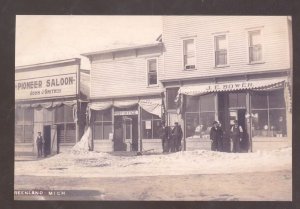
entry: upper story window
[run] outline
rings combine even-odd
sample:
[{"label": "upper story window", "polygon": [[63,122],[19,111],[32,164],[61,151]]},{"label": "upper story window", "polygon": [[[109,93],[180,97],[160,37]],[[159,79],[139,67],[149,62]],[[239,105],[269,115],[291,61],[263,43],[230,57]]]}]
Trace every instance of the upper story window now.
[{"label": "upper story window", "polygon": [[261,30],[253,30],[255,31],[250,31],[248,32],[249,42],[249,61],[250,63],[261,62],[262,60],[262,39]]},{"label": "upper story window", "polygon": [[196,65],[195,48],[195,40],[193,39],[185,39],[187,40],[183,40],[183,60],[184,68],[185,70],[189,70],[196,69]]},{"label": "upper story window", "polygon": [[215,36],[215,66],[220,66],[227,65],[227,42],[226,35],[217,35],[219,36]]},{"label": "upper story window", "polygon": [[159,84],[158,83],[157,76],[158,78],[157,73],[157,59],[155,58],[153,59],[148,59],[147,62],[147,72],[148,86],[155,85]]}]

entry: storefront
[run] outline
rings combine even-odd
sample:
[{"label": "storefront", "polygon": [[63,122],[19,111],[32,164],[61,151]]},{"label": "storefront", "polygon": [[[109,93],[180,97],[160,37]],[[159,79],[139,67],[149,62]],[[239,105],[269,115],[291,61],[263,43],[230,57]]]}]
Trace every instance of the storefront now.
[{"label": "storefront", "polygon": [[152,96],[153,97],[117,99],[102,101],[98,101],[89,103],[88,107],[90,122],[92,129],[92,133],[94,145],[94,150],[110,152],[115,151],[136,151],[153,149],[157,150],[161,150],[161,143],[159,137],[159,129],[161,126],[162,97]]},{"label": "storefront", "polygon": [[[209,81],[201,83],[201,81],[187,82],[183,82],[180,87],[167,88],[167,105],[169,118],[178,116],[177,120],[181,123],[184,128],[184,144],[186,150],[201,149],[210,149],[210,131],[213,121],[220,121],[224,132],[224,151],[231,151],[230,134],[230,129],[233,124],[234,120],[237,120],[239,125],[243,128],[244,132],[241,142],[242,151],[248,151],[277,146],[284,146],[288,144],[291,137],[290,127],[291,123],[291,115],[290,108],[291,102],[290,93],[286,77],[275,77],[260,79],[252,75],[253,79],[243,80],[237,80],[229,79],[213,83]],[[172,125],[173,121],[168,123]]]},{"label": "storefront", "polygon": [[37,147],[35,142],[38,132],[41,132],[45,141],[44,148],[45,156],[62,152],[71,147],[78,141],[84,132],[85,122],[85,114],[87,102],[81,99],[86,97],[86,92],[81,91],[79,81],[81,76],[87,76],[81,73],[79,68],[80,64],[80,59],[72,59],[68,60],[58,61],[34,65],[17,67],[15,75],[15,152],[17,156],[37,154]]}]

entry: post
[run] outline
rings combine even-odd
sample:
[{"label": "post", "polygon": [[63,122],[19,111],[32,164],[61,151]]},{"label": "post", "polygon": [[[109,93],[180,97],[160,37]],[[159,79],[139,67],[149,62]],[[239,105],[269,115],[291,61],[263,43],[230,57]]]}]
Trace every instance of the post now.
[{"label": "post", "polygon": [[139,152],[142,152],[142,147],[143,149],[142,144],[141,129],[141,108],[139,104],[138,107],[138,134],[139,144],[138,149],[139,147]]},{"label": "post", "polygon": [[250,92],[247,92],[246,97],[246,111],[249,115],[249,118],[247,118],[247,129],[249,137],[249,144],[250,152],[252,152],[253,151],[252,146],[252,120],[251,103],[251,99]]}]

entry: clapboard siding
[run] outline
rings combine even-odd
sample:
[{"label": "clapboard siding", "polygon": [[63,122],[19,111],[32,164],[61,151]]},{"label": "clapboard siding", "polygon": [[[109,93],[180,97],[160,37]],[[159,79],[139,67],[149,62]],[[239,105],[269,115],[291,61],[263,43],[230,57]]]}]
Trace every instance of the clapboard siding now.
[{"label": "clapboard siding", "polygon": [[146,63],[148,58],[156,57],[158,62],[158,79],[162,78],[162,58],[161,53],[162,53],[160,48],[154,48],[150,49],[139,49],[136,51],[133,50],[128,52],[114,52],[114,59],[112,59],[113,56],[106,55],[104,56],[98,56],[93,59],[91,65],[91,98],[115,97],[120,96],[149,94],[154,93],[158,93],[162,91],[162,85],[160,82],[158,86],[152,87],[148,87],[147,82],[147,67]]},{"label": "clapboard siding", "polygon": [[[271,70],[284,70],[290,68],[289,46],[287,18],[282,16],[273,17],[235,16],[219,16],[215,17],[211,16],[163,16],[163,41],[165,49],[164,56],[164,79],[190,78],[195,77],[221,75],[230,75],[235,73],[268,71]],[[263,33],[263,64],[249,64],[248,55],[248,30],[261,28]],[[218,33],[226,33],[228,42],[228,62],[229,66],[224,68],[216,68],[214,61],[214,35]],[[197,70],[187,71],[183,71],[182,54],[182,40],[186,37],[194,37],[196,42],[196,66]]]}]

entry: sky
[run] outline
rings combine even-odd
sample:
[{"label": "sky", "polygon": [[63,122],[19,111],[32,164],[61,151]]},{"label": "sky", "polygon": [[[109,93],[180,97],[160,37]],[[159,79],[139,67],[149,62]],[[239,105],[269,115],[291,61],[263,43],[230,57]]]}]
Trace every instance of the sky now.
[{"label": "sky", "polygon": [[34,64],[44,62],[73,58],[77,57],[82,58],[82,69],[90,69],[89,62],[87,58],[80,56],[80,54],[88,52],[98,51],[102,49],[113,48],[117,46],[121,46],[137,44],[153,43],[162,32],[162,20],[161,16],[76,16],[70,15],[60,16],[18,15],[16,18],[16,40],[15,65],[18,66]]}]

